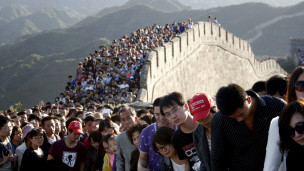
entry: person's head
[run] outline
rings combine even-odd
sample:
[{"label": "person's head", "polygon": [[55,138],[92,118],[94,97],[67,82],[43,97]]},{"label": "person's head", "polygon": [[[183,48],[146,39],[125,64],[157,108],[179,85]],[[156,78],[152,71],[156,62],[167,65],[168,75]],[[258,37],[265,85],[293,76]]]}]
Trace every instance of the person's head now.
[{"label": "person's head", "polygon": [[14,126],[12,130],[12,133],[10,137],[12,142],[15,142],[20,143],[22,139],[22,129],[18,126]]},{"label": "person's head", "polygon": [[59,135],[59,134],[61,131],[61,123],[60,118],[59,118],[55,116],[54,115],[55,128],[55,132],[54,133],[58,135]]},{"label": "person's head", "polygon": [[147,109],[141,109],[137,111],[137,117],[139,118],[150,113],[149,112]]},{"label": "person's head", "polygon": [[21,121],[20,123],[21,118],[15,114],[14,114],[10,116],[12,117],[11,118],[13,121],[15,126],[16,126],[20,127],[21,125]]},{"label": "person's head", "polygon": [[147,127],[149,125],[144,121],[139,120],[138,122],[131,126],[130,127],[127,131],[128,132],[126,132],[129,139],[131,143],[137,147],[138,147],[138,146],[140,135],[143,129]]},{"label": "person's head", "polygon": [[41,120],[39,116],[38,118],[38,116],[34,114],[30,114],[28,117],[28,122],[34,126],[36,128],[40,127],[40,124]]},{"label": "person's head", "polygon": [[45,133],[48,137],[52,136],[55,132],[55,122],[53,117],[49,116],[45,117],[44,117],[41,122],[42,127],[45,131]]},{"label": "person's head", "polygon": [[31,144],[31,145],[33,148],[37,147],[36,148],[41,146],[43,144],[44,140],[44,135],[43,137],[44,133],[43,130],[40,128],[33,128],[29,133],[29,137]]},{"label": "person's head", "polygon": [[189,107],[190,111],[193,116],[193,123],[197,121],[206,128],[211,128],[211,121],[216,111],[216,106],[214,101],[211,96],[205,93],[198,93],[192,97],[189,103]]},{"label": "person's head", "polygon": [[279,121],[280,146],[282,152],[284,152],[287,150],[294,149],[299,145],[304,147],[304,99],[300,99],[300,100],[293,101],[288,104],[287,105],[280,114]]},{"label": "person's head", "polygon": [[137,118],[136,115],[135,110],[131,107],[127,105],[122,105],[122,106],[119,112],[121,124],[124,129],[124,130],[128,130],[131,125],[135,123]]},{"label": "person's head", "polygon": [[226,115],[231,118],[233,118],[240,122],[247,118],[250,114],[249,110],[252,102],[252,97],[248,96],[246,92],[243,88],[236,84],[229,84],[228,86],[224,86],[219,89],[216,95],[216,100],[217,108],[220,110],[221,114]]},{"label": "person's head", "polygon": [[21,123],[21,124],[25,122],[28,122],[27,116],[26,112],[22,111],[17,114],[21,119],[20,121]]},{"label": "person's head", "polygon": [[251,89],[255,92],[260,96],[267,95],[266,90],[265,81],[258,81],[254,83]]},{"label": "person's head", "polygon": [[163,115],[161,115],[160,108],[160,104],[161,98],[159,97],[160,98],[156,98],[153,103],[153,114],[157,122],[159,127],[166,126],[168,126],[170,123],[168,119],[169,118],[167,118]]},{"label": "person's head", "polygon": [[109,144],[108,141],[113,134],[108,134],[102,137],[102,141],[103,147],[106,153],[110,154],[114,154],[113,153],[110,147],[109,148]]},{"label": "person's head", "polygon": [[68,128],[68,137],[71,141],[76,142],[81,134],[83,134],[82,126],[80,122],[76,120],[75,120],[71,122],[70,121]]},{"label": "person's head", "polygon": [[146,124],[150,124],[149,125],[153,123],[153,115],[152,114],[148,114],[146,115],[145,115],[139,118],[139,120],[142,120],[148,123]]},{"label": "person's head", "polygon": [[176,156],[176,152],[174,148],[171,140],[174,133],[174,131],[172,128],[166,127],[160,127],[155,133],[153,137],[153,148],[155,152],[159,153],[163,156],[169,158],[174,156],[175,154]]},{"label": "person's head", "polygon": [[304,99],[304,67],[300,66],[301,67],[297,67],[292,73],[289,80],[287,91],[286,102],[289,103],[292,101],[294,101],[301,98],[302,96]]},{"label": "person's head", "polygon": [[88,116],[84,119],[85,126],[85,130],[89,132],[87,133],[91,133],[93,130],[93,126],[95,119],[95,117],[90,115]]},{"label": "person's head", "polygon": [[117,131],[116,133],[115,128],[113,122],[109,119],[107,118],[105,119],[100,121],[99,124],[99,131],[102,136],[104,136],[108,134],[113,134],[113,133],[117,134]]},{"label": "person's head", "polygon": [[28,124],[22,127],[22,140],[24,140],[27,144],[29,141],[29,133],[33,128],[34,130],[34,126],[32,124]]},{"label": "person's head", "polygon": [[187,117],[189,116],[188,111],[187,113],[188,108],[187,104],[182,94],[178,92],[173,92],[169,94],[162,97],[160,103],[160,111],[162,115],[169,119],[169,121],[173,124],[178,126],[182,126],[186,121]]},{"label": "person's head", "polygon": [[[12,125],[12,124],[9,118],[5,116],[0,115],[0,138],[4,138],[9,137],[11,135],[13,126]],[[4,139],[2,139],[3,142]]]},{"label": "person's head", "polygon": [[268,95],[277,97],[285,99],[285,97],[287,89],[287,78],[281,75],[274,75],[267,80],[265,84],[266,86],[266,91]]},{"label": "person's head", "polygon": [[89,136],[88,140],[89,140],[90,145],[96,149],[97,150],[101,149],[100,148],[101,145],[102,147],[102,135],[98,132],[100,131],[93,131]]},{"label": "person's head", "polygon": [[116,136],[118,135],[112,134],[108,134],[110,135],[107,141],[107,142],[109,146],[109,148],[112,153],[112,154],[116,154],[117,149],[116,140]]}]

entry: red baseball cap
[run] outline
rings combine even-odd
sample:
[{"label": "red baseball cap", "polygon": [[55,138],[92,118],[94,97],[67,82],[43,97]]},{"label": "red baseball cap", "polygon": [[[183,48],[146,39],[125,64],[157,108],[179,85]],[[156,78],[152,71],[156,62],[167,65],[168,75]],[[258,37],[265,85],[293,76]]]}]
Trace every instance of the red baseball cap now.
[{"label": "red baseball cap", "polygon": [[76,133],[85,134],[83,132],[81,123],[78,121],[73,121],[69,124],[68,129],[72,129],[74,133]]},{"label": "red baseball cap", "polygon": [[207,117],[209,113],[211,108],[215,106],[215,103],[211,96],[205,93],[198,93],[194,96],[193,96],[189,103],[189,105],[190,111],[193,116],[193,123],[199,120],[203,119]]}]

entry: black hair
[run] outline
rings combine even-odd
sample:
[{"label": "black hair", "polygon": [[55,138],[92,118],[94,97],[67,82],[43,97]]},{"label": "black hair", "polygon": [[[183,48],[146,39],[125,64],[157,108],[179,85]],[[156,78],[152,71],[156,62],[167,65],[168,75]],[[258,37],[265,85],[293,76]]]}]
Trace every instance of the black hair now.
[{"label": "black hair", "polygon": [[167,127],[160,127],[155,133],[153,137],[153,147],[154,151],[158,151],[156,146],[156,142],[157,143],[161,145],[165,145],[172,144],[172,137],[175,131],[171,128]]},{"label": "black hair", "polygon": [[30,114],[28,117],[28,121],[35,120],[39,121],[40,122],[41,122],[41,118],[34,114]]},{"label": "black hair", "polygon": [[149,111],[146,109],[141,109],[137,111],[137,117],[141,117],[139,116],[143,113],[145,113],[149,114]]},{"label": "black hair", "polygon": [[9,122],[10,122],[10,119],[8,117],[0,115],[0,129],[4,127],[3,126]]},{"label": "black hair", "polygon": [[29,132],[30,138],[31,139],[34,137],[39,136],[43,136],[44,134],[44,132],[42,128],[35,128]]},{"label": "black hair", "polygon": [[[69,131],[68,127],[69,125],[72,121],[79,121],[82,125],[82,120],[80,118],[76,117],[71,117],[67,119],[66,122],[66,127]],[[73,133],[73,130],[72,131]]]},{"label": "black hair", "polygon": [[41,121],[41,125],[44,126],[45,122],[49,120],[54,120],[54,117],[50,116],[48,116],[44,117]]},{"label": "black hair", "polygon": [[251,89],[257,93],[264,91],[266,91],[266,88],[265,83],[267,82],[263,81],[259,81],[255,82]]},{"label": "black hair", "polygon": [[142,120],[146,122],[146,123],[150,125],[151,123],[152,125],[153,119],[153,115],[149,114],[145,115],[141,117],[140,116],[140,120]]},{"label": "black hair", "polygon": [[234,113],[238,108],[242,108],[246,99],[247,99],[247,94],[243,88],[236,84],[229,84],[228,86],[224,86],[219,89],[216,95],[216,101],[217,107],[223,115],[230,115]]},{"label": "black hair", "polygon": [[155,99],[153,103],[153,110],[154,108],[154,107],[159,106],[160,106],[161,97],[159,97]]},{"label": "black hair", "polygon": [[117,133],[114,126],[113,122],[108,118],[105,119],[100,121],[99,126],[99,132],[101,132],[106,128],[113,128],[114,131],[117,135]]},{"label": "black hair", "polygon": [[95,117],[90,115],[86,116],[84,120],[85,124],[90,121],[94,121],[93,122],[95,121]]},{"label": "black hair", "polygon": [[167,107],[174,106],[174,104],[176,104],[180,106],[184,106],[186,103],[186,102],[182,94],[178,92],[173,92],[169,94],[162,97],[160,101],[160,111],[162,115],[164,115],[163,110],[163,108]]},{"label": "black hair", "polygon": [[130,126],[130,127],[126,132],[129,139],[132,144],[133,144],[132,135],[133,133],[137,131],[138,133],[139,131],[139,135],[142,131],[142,130],[148,126],[147,122],[143,121],[144,120],[140,120],[138,121],[134,124]]},{"label": "black hair", "polygon": [[285,96],[287,91],[287,86],[288,82],[286,77],[284,77],[281,75],[274,75],[267,80],[265,84],[266,86],[266,90],[267,94],[272,96],[276,94],[278,92],[280,96]]},{"label": "black hair", "polygon": [[16,131],[18,131],[18,133],[22,133],[22,129],[18,126],[14,126],[12,130],[12,131],[10,138],[11,142],[12,141],[15,134],[13,133]]}]

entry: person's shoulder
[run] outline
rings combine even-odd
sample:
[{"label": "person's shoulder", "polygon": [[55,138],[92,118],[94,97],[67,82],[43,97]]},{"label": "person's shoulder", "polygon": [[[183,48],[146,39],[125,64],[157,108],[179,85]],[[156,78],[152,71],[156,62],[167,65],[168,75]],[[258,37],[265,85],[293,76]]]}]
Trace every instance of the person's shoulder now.
[{"label": "person's shoulder", "polygon": [[287,103],[284,99],[277,97],[266,95],[264,96],[259,96],[259,98],[266,102],[266,105],[271,104],[273,104],[286,105]]},{"label": "person's shoulder", "polygon": [[118,136],[117,134],[116,141],[118,141],[122,139],[126,136],[126,131],[121,132]]}]

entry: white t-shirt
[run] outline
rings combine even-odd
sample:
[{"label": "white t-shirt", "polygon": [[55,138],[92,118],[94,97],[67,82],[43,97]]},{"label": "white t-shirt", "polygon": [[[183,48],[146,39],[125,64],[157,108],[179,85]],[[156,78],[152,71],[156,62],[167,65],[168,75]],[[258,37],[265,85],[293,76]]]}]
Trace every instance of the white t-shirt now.
[{"label": "white t-shirt", "polygon": [[173,169],[175,171],[185,171],[185,164],[180,165],[176,163],[171,159],[170,159],[172,163]]}]

